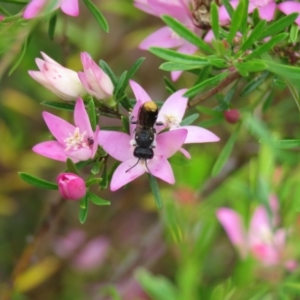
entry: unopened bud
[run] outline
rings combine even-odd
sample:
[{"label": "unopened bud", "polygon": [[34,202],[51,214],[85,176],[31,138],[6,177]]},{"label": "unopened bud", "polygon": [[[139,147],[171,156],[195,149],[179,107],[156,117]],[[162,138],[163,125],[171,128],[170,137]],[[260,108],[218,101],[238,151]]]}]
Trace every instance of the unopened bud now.
[{"label": "unopened bud", "polygon": [[61,173],[57,178],[57,180],[59,191],[62,197],[66,199],[73,200],[79,200],[86,195],[86,187],[85,183],[83,179],[77,175],[72,173]]},{"label": "unopened bud", "polygon": [[223,112],[224,116],[224,117],[228,123],[234,124],[238,122],[240,119],[240,114],[239,110],[235,109],[231,109]]}]

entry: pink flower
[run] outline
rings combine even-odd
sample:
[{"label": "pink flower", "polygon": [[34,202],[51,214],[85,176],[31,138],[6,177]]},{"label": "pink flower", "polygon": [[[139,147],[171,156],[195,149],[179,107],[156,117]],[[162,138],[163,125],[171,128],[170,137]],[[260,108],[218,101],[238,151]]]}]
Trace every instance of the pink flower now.
[{"label": "pink flower", "polygon": [[[187,132],[184,128],[179,130],[164,132],[156,136],[156,146],[153,150],[155,156],[151,159],[147,159],[147,161],[141,160],[137,163],[138,159],[133,155],[134,149],[132,142],[135,133],[131,130],[131,135],[125,133],[112,131],[100,131],[98,137],[98,142],[108,154],[117,160],[121,161],[121,163],[117,168],[113,174],[110,186],[111,190],[115,191],[145,173],[150,171],[152,175],[161,179],[171,184],[175,183],[174,175],[170,164],[167,159],[176,153],[180,148],[187,136]],[[140,106],[140,102],[136,105]]]},{"label": "pink flower", "polygon": [[[276,7],[276,2],[273,0],[250,0],[249,2],[248,13],[251,13],[257,8],[261,19],[265,19],[266,21],[270,21],[274,18]],[[219,9],[219,20],[221,25],[226,25],[230,23],[230,17],[225,7],[222,5]],[[238,5],[240,0],[233,0],[229,2],[235,10]]]},{"label": "pink flower", "polygon": [[34,79],[51,91],[60,97],[66,100],[74,100],[80,96],[86,94],[86,92],[80,81],[76,72],[72,70],[66,68],[62,66],[45,54],[46,53],[41,52],[44,60],[37,58],[36,63],[40,71],[28,71],[29,75]]},{"label": "pink flower", "polygon": [[40,15],[43,11],[47,9],[47,12],[51,12],[59,8],[60,7],[63,12],[68,15],[75,17],[79,15],[79,7],[78,0],[57,0],[55,1],[57,2],[51,1],[51,7],[47,1],[48,0],[31,0],[31,1],[27,6],[24,11],[23,16],[24,19],[31,19],[36,17]]},{"label": "pink flower", "polygon": [[75,174],[71,173],[61,173],[57,178],[57,182],[59,190],[60,193],[63,198],[71,200],[79,200],[86,195],[86,187],[85,182],[82,178]]},{"label": "pink flower", "polygon": [[78,75],[81,82],[86,90],[89,94],[94,96],[98,99],[108,99],[112,97],[114,87],[111,80],[108,76],[92,59],[88,53],[84,52],[81,54],[81,58],[82,64],[84,68],[84,72],[79,72]]},{"label": "pink flower", "polygon": [[[160,110],[158,115],[157,122],[160,122],[164,124],[164,126],[156,126],[156,131],[159,132],[168,127],[170,130],[187,129],[187,136],[183,144],[197,143],[216,142],[220,139],[213,133],[206,129],[196,126],[188,125],[190,126],[181,126],[180,124],[183,118],[186,108],[187,108],[188,98],[183,96],[187,89],[183,89],[176,92],[169,97],[164,103]],[[130,85],[137,101],[139,101],[143,104],[148,101],[151,101],[151,98],[141,86],[135,82],[131,80]],[[186,157],[190,158],[189,153],[183,149],[179,149]],[[136,118],[135,114],[134,116],[135,111],[134,109],[132,115]],[[138,111],[138,106],[136,111]]]},{"label": "pink flower", "polygon": [[[281,3],[277,6],[279,10],[283,12],[284,14],[288,15],[296,12],[300,14],[300,3],[298,2],[290,1],[286,1]],[[300,15],[299,15],[295,22],[296,22],[296,24],[300,26]]]},{"label": "pink flower", "polygon": [[105,238],[101,236],[96,237],[90,240],[91,241],[86,241],[87,238],[85,232],[80,230],[74,230],[70,232],[65,236],[57,238],[54,243],[54,250],[57,255],[65,259],[72,259],[71,264],[74,269],[81,271],[90,271],[94,270],[102,265],[105,259],[108,252],[109,246],[109,241]]},{"label": "pink flower", "polygon": [[[199,35],[202,31],[194,25],[193,20],[192,14],[187,5],[183,0],[171,0],[167,1],[163,0],[135,0],[134,5],[138,8],[146,12],[155,16],[160,17],[163,15],[168,15],[178,20],[188,28]],[[185,40],[179,36],[168,27],[166,26],[158,30],[153,33],[141,42],[139,46],[140,49],[146,50],[153,46],[164,48],[177,48],[178,52],[189,54],[193,54],[198,50],[197,46],[193,45]],[[182,72],[183,71],[172,71],[171,74],[172,80],[175,81],[178,79]]]},{"label": "pink flower", "polygon": [[58,161],[66,161],[69,156],[75,163],[79,161],[84,161],[94,157],[98,146],[96,141],[99,130],[98,125],[95,132],[92,130],[88,115],[85,109],[83,100],[79,98],[76,103],[74,111],[74,120],[75,126],[56,116],[47,112],[43,112],[44,119],[48,127],[52,134],[56,139],[55,141],[48,141],[38,144],[33,147],[33,151],[39,154]]},{"label": "pink flower", "polygon": [[[224,228],[232,244],[237,247],[240,255],[243,258],[250,254],[255,258],[266,266],[270,266],[282,264],[285,265],[284,251],[286,246],[286,241],[287,231],[281,228],[274,230],[273,227],[278,217],[273,209],[275,208],[274,203],[274,198],[270,204],[273,211],[271,219],[269,217],[266,208],[262,206],[257,207],[252,217],[248,231],[246,231],[242,223],[240,215],[232,209],[226,208],[218,209],[217,214],[218,219]],[[287,266],[291,265],[290,260],[288,260],[289,264]]]}]

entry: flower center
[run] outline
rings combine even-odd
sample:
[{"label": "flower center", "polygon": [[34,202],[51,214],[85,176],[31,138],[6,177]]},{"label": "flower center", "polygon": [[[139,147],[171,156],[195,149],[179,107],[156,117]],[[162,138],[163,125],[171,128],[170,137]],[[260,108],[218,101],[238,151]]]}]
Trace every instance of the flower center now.
[{"label": "flower center", "polygon": [[271,230],[266,226],[262,226],[264,227],[260,228],[259,233],[258,233],[262,241],[267,244],[272,244],[273,242],[273,234]]},{"label": "flower center", "polygon": [[73,134],[70,133],[68,139],[67,137],[64,141],[66,145],[66,147],[65,151],[76,150],[77,150],[80,148],[88,148],[89,146],[86,140],[86,131],[85,131],[82,133],[80,133],[80,130],[77,126]]},{"label": "flower center", "polygon": [[164,122],[170,129],[174,129],[179,127],[180,126],[180,122],[177,117],[176,117],[173,115],[164,115],[165,122]]}]

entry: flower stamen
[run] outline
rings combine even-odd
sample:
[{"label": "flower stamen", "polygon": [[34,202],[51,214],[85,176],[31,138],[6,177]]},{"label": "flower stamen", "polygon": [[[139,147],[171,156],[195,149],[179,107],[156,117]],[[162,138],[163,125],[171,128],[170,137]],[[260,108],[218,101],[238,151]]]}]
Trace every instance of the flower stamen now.
[{"label": "flower stamen", "polygon": [[89,146],[87,142],[86,141],[86,136],[87,134],[85,130],[83,133],[80,133],[80,130],[77,126],[73,134],[70,133],[68,138],[64,139],[65,145],[66,143],[66,147],[65,151],[75,150],[75,151],[79,149],[80,148],[88,148]]}]

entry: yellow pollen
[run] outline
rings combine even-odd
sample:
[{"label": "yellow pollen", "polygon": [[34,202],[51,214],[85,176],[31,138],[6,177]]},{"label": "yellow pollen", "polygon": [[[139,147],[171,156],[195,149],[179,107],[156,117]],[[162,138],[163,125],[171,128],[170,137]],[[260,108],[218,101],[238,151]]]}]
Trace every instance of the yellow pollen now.
[{"label": "yellow pollen", "polygon": [[86,141],[86,131],[85,131],[82,133],[80,133],[80,131],[78,127],[77,126],[73,134],[70,133],[68,139],[67,137],[64,141],[66,145],[66,147],[65,151],[73,150],[77,150],[80,148],[87,148],[89,147]]}]

